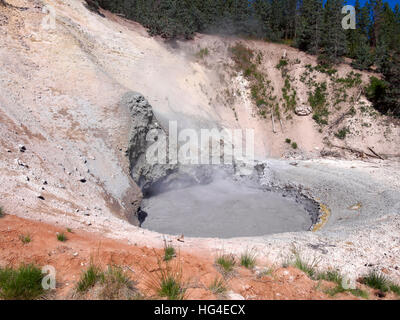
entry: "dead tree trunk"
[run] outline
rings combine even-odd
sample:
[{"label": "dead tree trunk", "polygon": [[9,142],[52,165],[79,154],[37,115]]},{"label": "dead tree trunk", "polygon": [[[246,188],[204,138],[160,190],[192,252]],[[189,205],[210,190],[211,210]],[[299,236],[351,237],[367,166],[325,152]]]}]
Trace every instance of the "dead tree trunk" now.
[{"label": "dead tree trunk", "polygon": [[273,133],[276,133],[275,124],[273,111],[271,114],[273,129]]}]

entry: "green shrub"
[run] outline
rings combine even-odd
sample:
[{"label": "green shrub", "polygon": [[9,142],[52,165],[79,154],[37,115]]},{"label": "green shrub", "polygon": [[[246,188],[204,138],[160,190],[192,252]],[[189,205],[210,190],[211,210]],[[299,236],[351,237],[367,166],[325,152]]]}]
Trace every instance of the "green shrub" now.
[{"label": "green shrub", "polygon": [[291,145],[293,149],[296,149],[294,150],[298,149],[298,146],[296,142],[293,142]]},{"label": "green shrub", "polygon": [[43,274],[39,268],[33,265],[23,265],[17,269],[7,268],[4,269],[0,268],[0,298],[7,300],[29,300],[36,299],[43,295],[44,291],[42,285]]},{"label": "green shrub", "polygon": [[292,141],[290,141],[292,140],[288,138],[284,141],[288,144],[291,144]]},{"label": "green shrub", "polygon": [[313,92],[309,92],[309,98],[308,100],[310,104],[314,111],[313,118],[319,125],[326,125],[328,122],[327,117],[328,119],[329,113],[329,112],[326,106],[326,95],[327,97],[326,89],[327,91],[326,83],[319,83],[321,84],[316,84],[316,86]]},{"label": "green shrub", "polygon": [[379,101],[385,94],[387,86],[386,82],[375,77],[371,77],[370,80],[370,84],[365,89],[366,95],[369,100],[373,102]]},{"label": "green shrub", "polygon": [[3,211],[2,207],[0,207],[0,218],[4,217],[5,215]]},{"label": "green shrub", "polygon": [[327,125],[328,123],[328,122],[324,115],[322,115],[319,113],[315,113],[312,118],[313,118],[313,119],[317,124],[322,125]]},{"label": "green shrub", "polygon": [[321,84],[317,84],[315,89],[314,92],[309,93],[309,99],[308,99],[311,106],[314,110],[317,109],[324,107],[326,103],[326,89],[327,91],[326,83],[319,83]]},{"label": "green shrub", "polygon": [[279,71],[280,70],[288,65],[288,61],[286,59],[282,58],[276,67]]},{"label": "green shrub", "polygon": [[340,84],[342,84],[347,88],[352,88],[362,84],[361,76],[362,75],[358,73],[354,73],[352,70],[346,77],[347,78],[340,78],[336,79],[336,82]]},{"label": "green shrub", "polygon": [[342,128],[342,129],[338,131],[335,135],[338,139],[344,140],[346,137],[349,132],[350,134],[350,130],[347,128]]}]

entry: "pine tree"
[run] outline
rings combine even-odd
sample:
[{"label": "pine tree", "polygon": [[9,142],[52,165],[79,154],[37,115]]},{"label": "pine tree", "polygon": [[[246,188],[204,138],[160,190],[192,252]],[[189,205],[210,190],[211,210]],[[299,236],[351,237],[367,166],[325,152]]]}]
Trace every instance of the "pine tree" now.
[{"label": "pine tree", "polygon": [[353,59],[352,66],[358,69],[363,70],[367,69],[373,65],[374,61],[374,56],[372,52],[369,43],[368,35],[368,31],[371,26],[370,11],[370,7],[367,2],[363,7],[360,6],[360,2],[357,0],[355,5],[356,13],[356,29],[354,30],[351,29],[347,31],[348,46],[348,50],[347,55]]},{"label": "pine tree", "polygon": [[298,28],[299,30],[296,40],[296,44],[298,48],[304,51],[314,54],[318,54],[320,50],[322,43],[323,21],[323,5],[321,0],[303,0],[299,22]]},{"label": "pine tree", "polygon": [[385,61],[382,68],[383,70],[384,79],[386,84],[381,94],[377,94],[375,99],[373,99],[374,107],[381,112],[385,114],[390,114],[395,116],[400,117],[400,53],[396,52],[389,58]]},{"label": "pine tree", "polygon": [[343,0],[327,0],[325,5],[324,12],[324,28],[323,26],[324,34],[323,43],[324,51],[325,55],[330,58],[332,62],[337,62],[339,58],[343,56],[346,52],[346,36],[344,30],[342,26],[342,17],[341,10],[344,4]]}]

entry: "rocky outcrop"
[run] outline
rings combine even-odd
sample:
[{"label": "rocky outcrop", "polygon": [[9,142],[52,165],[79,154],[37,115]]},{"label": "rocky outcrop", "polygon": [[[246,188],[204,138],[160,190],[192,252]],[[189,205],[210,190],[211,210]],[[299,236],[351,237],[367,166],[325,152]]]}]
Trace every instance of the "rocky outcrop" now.
[{"label": "rocky outcrop", "polygon": [[157,121],[153,113],[151,106],[141,93],[129,92],[122,97],[121,104],[129,109],[132,121],[129,143],[127,154],[129,158],[132,177],[144,193],[148,191],[152,185],[156,184],[177,170],[177,165],[161,162],[156,159],[157,155],[151,154],[148,152],[150,148],[157,144],[162,148],[162,144],[167,141],[167,134]]},{"label": "rocky outcrop", "polygon": [[128,148],[127,153],[130,163],[131,175],[133,179],[141,189],[144,195],[148,196],[171,189],[184,188],[196,184],[205,184],[211,182],[214,173],[212,167],[204,165],[191,165],[171,164],[168,160],[168,135],[158,122],[152,110],[152,107],[142,94],[134,92],[128,92],[123,97],[121,101],[121,105],[129,109],[132,121]]},{"label": "rocky outcrop", "polygon": [[301,106],[297,106],[295,110],[296,115],[301,116],[307,116],[311,114],[312,112],[312,108],[310,106],[304,105],[299,105]]}]

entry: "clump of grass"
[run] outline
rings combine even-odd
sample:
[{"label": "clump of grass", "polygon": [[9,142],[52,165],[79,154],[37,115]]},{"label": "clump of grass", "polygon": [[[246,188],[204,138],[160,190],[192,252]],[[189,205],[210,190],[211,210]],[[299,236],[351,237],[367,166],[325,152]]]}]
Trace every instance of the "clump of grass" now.
[{"label": "clump of grass", "polygon": [[290,141],[292,140],[288,138],[284,141],[288,144],[291,144],[292,141]]},{"label": "clump of grass", "polygon": [[342,293],[346,291],[341,285],[337,285],[336,287],[325,290],[324,292],[329,295],[333,297],[334,296],[337,294]]},{"label": "clump of grass", "polygon": [[199,58],[202,59],[207,56],[209,55],[209,49],[207,48],[204,48],[200,49],[198,53],[195,55]]},{"label": "clump of grass", "polygon": [[392,283],[389,284],[390,291],[391,291],[397,295],[400,296],[400,286],[396,284]]},{"label": "clump of grass", "polygon": [[42,286],[42,282],[43,276],[41,269],[33,265],[22,265],[18,269],[6,268],[4,269],[0,268],[0,298],[7,300],[31,300],[36,299],[43,295],[44,290]]},{"label": "clump of grass", "polygon": [[371,288],[376,289],[382,292],[388,292],[390,289],[389,285],[389,280],[382,274],[375,271],[372,271],[367,275],[362,278],[362,283]]},{"label": "clump of grass", "polygon": [[186,290],[182,288],[180,281],[178,280],[176,276],[172,275],[165,275],[161,280],[160,284],[160,288],[158,292],[160,296],[160,297],[164,297],[169,299],[170,300],[183,300],[183,296]]},{"label": "clump of grass", "polygon": [[209,289],[213,294],[218,295],[224,295],[227,291],[227,289],[224,280],[221,278],[216,277],[211,284],[210,283]]},{"label": "clump of grass", "polygon": [[177,261],[174,263],[168,263],[164,261],[161,257],[157,257],[158,263],[158,270],[154,272],[146,271],[148,275],[148,279],[146,281],[146,286],[159,297],[164,298],[171,300],[184,300],[186,296],[187,289],[186,284],[183,279],[183,274],[181,265],[179,261]]},{"label": "clump of grass", "polygon": [[344,281],[342,276],[339,272],[335,271],[326,271],[328,272],[319,273],[314,277],[318,280],[323,280],[335,283],[337,286],[333,288],[326,290],[326,293],[332,296],[337,295],[335,294],[349,292],[355,296],[365,298],[363,299],[368,299],[368,293],[362,290],[357,288],[355,289],[346,289],[343,285],[343,281]]},{"label": "clump of grass", "polygon": [[102,276],[98,277],[97,281],[100,280],[102,285],[102,289],[100,293],[100,298],[106,300],[119,300],[123,298],[128,299],[136,297],[138,293],[134,285],[134,284],[126,274],[122,268],[117,266],[109,266],[106,272]]},{"label": "clump of grass", "polygon": [[294,141],[291,145],[291,146],[294,150],[298,149],[298,144],[295,142]]},{"label": "clump of grass", "polygon": [[383,274],[379,272],[375,271],[371,271],[371,272],[362,278],[361,281],[362,283],[371,288],[378,290],[383,293],[388,292],[392,292],[398,295],[400,295],[400,286],[394,283]]},{"label": "clump of grass", "polygon": [[273,269],[271,268],[266,268],[260,272],[257,273],[257,278],[260,279],[267,276],[272,276],[273,274]]},{"label": "clump of grass", "polygon": [[219,256],[218,256],[216,260],[216,264],[221,270],[224,274],[228,274],[232,272],[236,264],[236,262],[235,257],[231,254],[223,254]]},{"label": "clump of grass", "polygon": [[349,292],[350,292],[355,296],[360,297],[364,299],[369,299],[369,296],[367,292],[363,290],[359,289],[350,289]]},{"label": "clump of grass", "polygon": [[28,233],[27,235],[20,235],[19,238],[23,244],[27,244],[31,242],[31,237]]},{"label": "clump of grass", "polygon": [[0,208],[0,218],[3,218],[5,215],[3,210],[1,206]]},{"label": "clump of grass", "polygon": [[65,234],[63,233],[57,233],[57,240],[61,242],[66,242],[68,240]]},{"label": "clump of grass", "polygon": [[317,279],[319,280],[323,280],[336,283],[337,284],[342,284],[343,279],[340,273],[334,270],[330,270],[325,272],[317,274]]},{"label": "clump of grass", "polygon": [[292,266],[302,271],[307,274],[310,278],[314,278],[317,274],[316,269],[318,262],[317,260],[313,260],[312,262],[308,262],[303,260],[298,252],[295,251],[295,258],[293,263],[291,263]]},{"label": "clump of grass", "polygon": [[66,229],[68,233],[73,233],[72,229],[70,228],[68,228]]},{"label": "clump of grass", "polygon": [[169,261],[173,259],[176,255],[176,253],[175,248],[171,245],[169,245],[165,244],[164,251],[164,261]]},{"label": "clump of grass", "polygon": [[247,250],[247,251],[242,254],[240,258],[240,265],[248,269],[252,269],[255,267],[256,263],[256,253]]},{"label": "clump of grass", "polygon": [[82,273],[79,281],[77,285],[76,289],[79,293],[83,293],[87,292],[90,288],[94,287],[98,281],[103,280],[104,280],[104,274],[99,267],[91,263],[89,267]]}]

